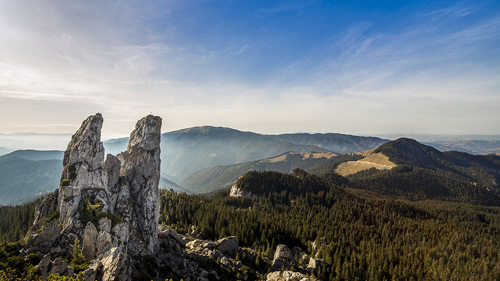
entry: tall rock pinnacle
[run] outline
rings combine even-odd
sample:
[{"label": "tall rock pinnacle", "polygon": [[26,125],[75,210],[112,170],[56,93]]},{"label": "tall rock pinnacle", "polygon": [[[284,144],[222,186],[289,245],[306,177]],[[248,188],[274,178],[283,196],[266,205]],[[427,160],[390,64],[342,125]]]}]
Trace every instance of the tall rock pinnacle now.
[{"label": "tall rock pinnacle", "polygon": [[63,171],[60,184],[59,191],[58,203],[60,211],[60,220],[64,227],[72,227],[73,220],[71,219],[75,216],[80,200],[80,194],[82,189],[89,188],[103,188],[106,184],[106,179],[103,168],[104,156],[104,148],[101,139],[101,130],[103,122],[102,114],[98,113],[90,116],[84,121],[79,129],[72,137],[64,154],[63,163]]},{"label": "tall rock pinnacle", "polygon": [[160,203],[159,186],[160,174],[160,138],[162,121],[160,117],[149,115],[138,121],[130,136],[130,142],[126,151],[116,156],[108,155],[104,162],[104,148],[100,138],[103,121],[102,115],[98,113],[87,118],[76,133],[72,137],[65,152],[63,162],[64,167],[59,188],[52,196],[47,197],[37,208],[37,217],[28,238],[29,249],[47,254],[50,250],[34,245],[48,233],[37,233],[45,217],[50,213],[59,211],[59,221],[62,225],[62,229],[54,221],[53,228],[46,228],[45,232],[53,230],[50,237],[54,237],[62,251],[69,253],[76,238],[82,241],[82,252],[90,265],[87,273],[91,281],[101,275],[104,280],[131,280],[134,257],[141,256],[154,256],[159,248],[158,235],[158,226]]},{"label": "tall rock pinnacle", "polygon": [[[132,227],[131,238],[129,248],[131,251],[140,250],[145,247],[150,252],[154,253],[158,247],[158,232],[157,228],[158,224],[160,207],[158,186],[160,178],[160,142],[161,126],[162,122],[160,117],[148,115],[137,122],[136,127],[131,134],[127,151],[117,155],[121,163],[120,175],[126,178],[133,203],[133,209],[137,217],[136,223],[136,227]],[[133,232],[137,232],[138,238]],[[145,241],[145,245],[141,244]]]}]

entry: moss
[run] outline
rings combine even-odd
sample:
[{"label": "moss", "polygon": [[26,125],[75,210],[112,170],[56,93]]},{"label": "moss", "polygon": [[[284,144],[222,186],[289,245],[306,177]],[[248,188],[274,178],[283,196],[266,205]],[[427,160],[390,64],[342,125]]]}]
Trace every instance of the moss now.
[{"label": "moss", "polygon": [[60,211],[58,210],[55,211],[50,214],[45,218],[44,219],[44,223],[42,224],[45,224],[58,220],[60,215]]},{"label": "moss", "polygon": [[70,182],[68,179],[62,179],[61,181],[61,185],[62,187],[69,186]]}]

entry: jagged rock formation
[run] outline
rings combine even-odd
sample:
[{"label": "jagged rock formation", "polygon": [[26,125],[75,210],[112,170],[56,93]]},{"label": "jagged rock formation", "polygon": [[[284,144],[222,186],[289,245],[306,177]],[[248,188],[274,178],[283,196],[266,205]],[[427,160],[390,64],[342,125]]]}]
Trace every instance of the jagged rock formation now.
[{"label": "jagged rock formation", "polygon": [[[85,273],[87,280],[101,279],[106,280],[131,280],[131,267],[134,262],[133,257],[144,256],[153,256],[159,248],[158,234],[159,198],[158,184],[160,177],[160,144],[161,118],[150,115],[138,121],[134,130],[131,134],[128,149],[117,156],[109,155],[104,160],[104,149],[100,138],[103,121],[100,113],[87,118],[69,142],[63,161],[64,167],[58,191],[44,199],[37,209],[34,223],[29,234],[26,252],[36,251],[46,255],[39,267],[45,276],[51,273],[72,274],[67,265],[56,259],[50,260],[58,253],[71,251],[76,239],[83,241],[82,252],[90,266]],[[55,212],[59,212],[58,225],[56,221],[43,225],[44,221]],[[44,267],[48,270],[48,264],[52,264],[50,272],[43,272]]]}]

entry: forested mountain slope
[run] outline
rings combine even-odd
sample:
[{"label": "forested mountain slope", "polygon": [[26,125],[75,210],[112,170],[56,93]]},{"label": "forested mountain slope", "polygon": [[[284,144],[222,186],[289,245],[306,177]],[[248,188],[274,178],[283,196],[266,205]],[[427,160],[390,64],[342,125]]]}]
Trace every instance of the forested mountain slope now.
[{"label": "forested mountain slope", "polygon": [[437,199],[468,203],[491,205],[500,205],[500,190],[499,186],[500,178],[500,157],[492,155],[473,155],[461,152],[441,152],[429,146],[424,145],[414,140],[402,138],[385,144],[374,150],[374,153],[381,153],[389,158],[396,166],[390,170],[380,171],[373,169],[364,171],[348,176],[351,187],[360,188],[380,192],[381,194],[399,196],[409,199]]}]

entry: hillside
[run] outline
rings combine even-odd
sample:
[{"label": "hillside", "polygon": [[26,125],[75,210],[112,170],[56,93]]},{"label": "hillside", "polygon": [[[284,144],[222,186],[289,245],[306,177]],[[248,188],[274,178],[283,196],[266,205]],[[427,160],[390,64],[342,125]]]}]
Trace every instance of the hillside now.
[{"label": "hillside", "polygon": [[284,192],[291,195],[303,195],[307,193],[313,193],[333,191],[337,192],[341,192],[341,189],[335,187],[326,180],[299,169],[294,169],[291,174],[268,171],[253,171],[243,174],[235,183],[231,190],[230,196],[237,197],[243,195],[259,196],[274,193],[280,193]]},{"label": "hillside", "polygon": [[[497,280],[500,276],[497,253],[500,248],[498,241],[500,212],[499,207],[487,207],[439,201],[418,201],[396,200],[379,196],[373,197],[360,190],[343,190],[333,187],[330,191],[301,189],[302,181],[292,176],[271,172],[249,172],[242,177],[240,184],[245,185],[245,190],[253,192],[252,197],[228,197],[226,192],[221,192],[210,198],[166,192],[162,192],[162,203],[165,207],[161,211],[160,220],[173,227],[180,233],[189,233],[194,228],[204,236],[213,239],[235,234],[241,245],[254,249],[258,262],[252,269],[261,264],[260,260],[273,259],[274,251],[281,244],[293,250],[291,264],[306,267],[308,260],[324,266],[314,275],[322,280]],[[483,266],[492,269],[485,271]]]},{"label": "hillside", "polygon": [[54,190],[59,186],[60,174],[62,170],[62,151],[18,150],[0,157],[0,192],[2,195],[0,198],[0,205],[16,205],[28,202],[40,197]]},{"label": "hillside", "polygon": [[3,147],[0,147],[0,156],[7,154],[10,152],[12,151],[8,149]]},{"label": "hillside", "polygon": [[[184,181],[190,184],[194,181],[189,179],[192,174],[210,167],[240,164],[278,156],[288,152],[340,152],[344,153],[353,152],[374,148],[387,141],[379,138],[355,136],[338,134],[299,134],[265,135],[249,132],[244,132],[228,128],[220,127],[202,126],[204,127],[194,127],[162,134],[162,173],[171,180],[185,186]],[[115,153],[126,149],[127,138],[105,141],[104,143],[106,150]],[[195,173],[194,177],[198,177]]]},{"label": "hillside", "polygon": [[17,150],[8,154],[7,154],[0,157],[0,163],[3,163],[17,159],[21,159],[34,161],[49,160],[62,160],[63,156],[63,151],[51,150],[47,151],[35,150]]},{"label": "hillside", "polygon": [[218,165],[228,165],[241,163],[258,160],[275,156],[288,152],[301,152],[305,151],[324,152],[329,150],[306,145],[299,145],[277,139],[271,136],[264,135],[248,132],[243,132],[227,128],[215,127],[196,127],[168,133],[162,135],[162,159],[166,159],[161,171],[180,181],[193,173],[205,168]]},{"label": "hillside", "polygon": [[57,189],[59,185],[60,176],[62,169],[62,160],[40,160],[36,161],[19,158],[11,158],[7,160],[0,158],[0,187],[0,205],[15,205],[29,202]]},{"label": "hillside", "polygon": [[297,168],[306,170],[329,163],[332,159],[338,157],[336,154],[327,152],[326,153],[296,152],[290,152],[275,157],[233,165],[217,166],[206,168],[194,173],[182,181],[181,185],[197,192],[207,192],[229,187],[243,174],[249,171],[272,171],[288,173]]},{"label": "hillside", "polygon": [[389,160],[397,166],[390,170],[378,171],[374,169],[365,170],[348,176],[351,187],[371,190],[387,195],[398,196],[410,199],[436,199],[479,204],[494,205],[500,205],[500,157],[492,155],[473,155],[462,152],[441,152],[429,146],[424,145],[414,140],[403,138],[385,144],[374,150],[374,153],[379,153],[387,156]]}]

